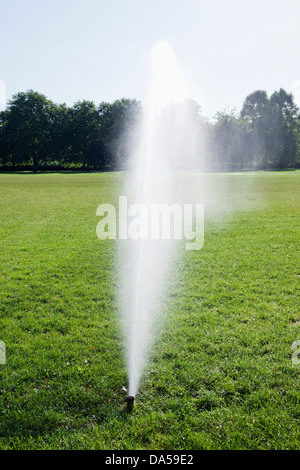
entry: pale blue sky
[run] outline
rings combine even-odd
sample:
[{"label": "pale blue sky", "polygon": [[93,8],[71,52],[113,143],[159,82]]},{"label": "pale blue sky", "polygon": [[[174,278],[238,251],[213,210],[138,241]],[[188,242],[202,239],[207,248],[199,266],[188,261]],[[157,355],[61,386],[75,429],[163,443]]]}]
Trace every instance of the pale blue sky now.
[{"label": "pale blue sky", "polygon": [[17,92],[32,89],[42,93],[55,102],[71,105],[78,100],[89,99],[97,104],[103,101],[112,101],[121,97],[144,99],[149,78],[149,53],[157,40],[167,40],[173,49],[185,76],[190,97],[198,101],[205,115],[210,117],[227,106],[240,109],[247,94],[257,89],[264,89],[270,94],[281,86],[291,93],[293,86],[300,89],[300,0],[78,0],[0,0],[0,32],[1,38],[0,67],[0,102],[3,101],[5,83],[7,101]]}]

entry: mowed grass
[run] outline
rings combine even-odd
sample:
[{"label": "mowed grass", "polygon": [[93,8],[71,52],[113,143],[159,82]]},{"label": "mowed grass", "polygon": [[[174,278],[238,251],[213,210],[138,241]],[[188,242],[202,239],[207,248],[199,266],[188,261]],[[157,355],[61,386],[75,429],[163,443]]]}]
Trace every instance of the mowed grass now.
[{"label": "mowed grass", "polygon": [[127,414],[122,386],[127,386],[127,373],[124,358],[124,343],[117,306],[118,273],[115,268],[116,241],[111,240],[100,241],[96,235],[96,209],[100,203],[117,203],[124,177],[122,173],[92,174],[0,174],[1,241],[0,340],[6,344],[6,364],[0,364],[0,449],[166,449],[170,450],[221,449],[300,449],[300,365],[292,363],[292,343],[300,339],[299,293],[300,279],[300,171],[271,173],[208,175],[218,196],[222,199],[221,185],[227,188],[227,196],[236,210],[217,220],[208,217],[205,226],[205,242],[202,250],[183,253],[169,282],[166,303],[166,319],[141,384],[134,411]]}]

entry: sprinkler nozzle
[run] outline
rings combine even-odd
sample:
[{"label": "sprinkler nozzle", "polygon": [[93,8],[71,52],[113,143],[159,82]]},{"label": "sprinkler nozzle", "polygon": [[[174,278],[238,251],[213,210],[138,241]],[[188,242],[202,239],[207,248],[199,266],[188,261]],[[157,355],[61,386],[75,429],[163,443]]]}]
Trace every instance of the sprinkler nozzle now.
[{"label": "sprinkler nozzle", "polygon": [[132,411],[133,410],[134,402],[134,396],[128,396],[127,399],[127,409],[128,411]]}]

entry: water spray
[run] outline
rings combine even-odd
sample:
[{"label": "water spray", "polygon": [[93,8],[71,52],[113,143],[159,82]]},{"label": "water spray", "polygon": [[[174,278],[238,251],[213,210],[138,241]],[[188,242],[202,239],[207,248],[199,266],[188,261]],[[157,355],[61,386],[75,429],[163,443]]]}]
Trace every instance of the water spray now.
[{"label": "water spray", "polygon": [[[162,297],[167,286],[166,279],[170,266],[174,259],[174,244],[169,242],[166,246],[164,239],[156,236],[149,239],[141,237],[134,238],[122,248],[119,259],[121,275],[120,306],[124,323],[124,332],[128,342],[127,358],[129,394],[127,398],[127,411],[132,411],[142,375],[149,357],[149,353],[153,345],[156,332],[157,314],[161,309]],[[134,206],[149,208],[151,204],[166,203],[173,200],[177,189],[171,177],[173,150],[166,143],[166,136],[159,124],[163,116],[163,111],[167,106],[177,103],[181,103],[186,99],[187,95],[181,74],[175,57],[169,45],[164,41],[159,41],[152,50],[152,73],[148,99],[143,124],[138,131],[135,146],[132,151],[132,166],[134,170],[129,176],[124,189],[133,198]],[[156,221],[150,224],[152,230],[159,234],[160,222],[160,216]],[[140,231],[144,220],[141,211]]]}]

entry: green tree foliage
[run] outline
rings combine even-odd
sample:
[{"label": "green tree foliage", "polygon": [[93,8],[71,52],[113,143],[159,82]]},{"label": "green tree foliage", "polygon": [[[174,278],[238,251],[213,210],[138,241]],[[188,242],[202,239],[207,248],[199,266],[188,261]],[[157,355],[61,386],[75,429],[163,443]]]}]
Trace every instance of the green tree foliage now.
[{"label": "green tree foliage", "polygon": [[83,169],[90,168],[94,163],[93,159],[94,143],[96,141],[100,126],[100,119],[95,105],[93,102],[84,100],[84,101],[75,103],[73,107],[70,110],[70,121],[68,122],[69,126],[67,126],[71,131],[69,135],[70,139],[70,145],[71,153],[69,153],[68,157],[71,161],[81,165]]},{"label": "green tree foliage", "polygon": [[254,162],[264,168],[268,168],[268,162],[270,151],[271,136],[270,119],[271,119],[269,102],[266,91],[261,90],[257,90],[246,97],[241,112],[241,117],[246,125],[247,125],[251,136],[251,140],[250,144],[252,152],[252,163]]},{"label": "green tree foliage", "polygon": [[[128,169],[131,155],[142,125],[143,110],[140,101],[122,98],[111,103],[103,102],[96,106],[94,102],[85,100],[76,102],[72,107],[62,104],[55,104],[40,93],[30,90],[18,93],[11,98],[5,111],[0,112],[0,165],[4,168],[23,168],[30,167],[35,171],[57,165],[64,168],[92,169],[104,171]],[[213,124],[202,116],[200,106],[192,100],[167,106],[155,124],[163,146],[172,157],[172,164],[175,169],[202,168],[229,170],[248,168],[292,168],[300,165],[300,115],[292,95],[281,89],[268,96],[265,90],[257,90],[247,96],[239,114],[235,111],[225,111],[217,113]]]},{"label": "green tree foliage", "polygon": [[47,162],[51,140],[51,119],[53,115],[53,103],[42,94],[29,90],[27,93],[22,92],[15,94],[8,105],[4,127],[5,140],[7,148],[7,156],[10,155],[12,165],[13,164],[28,162],[32,162],[34,171],[36,171],[39,165]]},{"label": "green tree foliage", "polygon": [[216,123],[214,129],[214,135],[213,148],[215,155],[215,164],[216,168],[224,170],[229,169],[236,169],[245,167],[248,163],[246,159],[246,152],[249,146],[245,146],[247,139],[247,128],[241,120],[236,114],[235,110],[230,111],[225,111],[217,113],[216,118]]},{"label": "green tree foliage", "polygon": [[8,139],[6,131],[5,133],[5,128],[7,120],[7,111],[1,111],[0,114],[0,164],[4,166],[6,166],[11,161],[11,157],[10,152],[8,146]]},{"label": "green tree foliage", "polygon": [[137,126],[141,119],[142,113],[141,104],[137,100],[133,100],[122,98],[121,100],[117,100],[112,103],[103,102],[99,105],[98,110],[101,122],[99,136],[99,143],[103,157],[103,164],[106,169],[126,169],[128,166],[128,161],[132,150],[135,137],[138,131]]},{"label": "green tree foliage", "polygon": [[274,92],[270,98],[270,110],[271,118],[272,140],[270,144],[272,150],[273,166],[279,168],[294,167],[296,163],[297,147],[297,118],[298,110],[293,101],[293,96],[281,88],[278,92]]},{"label": "green tree foliage", "polygon": [[66,106],[66,104],[59,105],[53,105],[53,112],[51,120],[51,129],[50,144],[48,149],[50,161],[59,163],[63,165],[68,165],[72,160],[72,138],[73,134],[72,121],[72,116],[71,109]]},{"label": "green tree foliage", "polygon": [[5,167],[20,167],[20,165],[31,165],[34,171],[55,164],[66,167],[76,167],[86,169],[108,170],[126,167],[126,162],[128,158],[134,134],[134,129],[141,116],[141,106],[138,101],[123,98],[112,103],[103,103],[97,108],[93,102],[85,100],[77,102],[71,107],[55,104],[39,93],[30,90],[14,95],[8,105],[7,110],[0,113],[0,164]]},{"label": "green tree foliage", "polygon": [[288,168],[296,165],[297,145],[297,131],[299,127],[298,115],[299,111],[293,100],[293,96],[282,89],[275,91],[269,99],[265,91],[258,90],[247,96],[241,112],[241,117],[248,129],[251,137],[248,143],[251,150],[252,163],[257,166],[266,169],[271,167],[276,168]]}]

